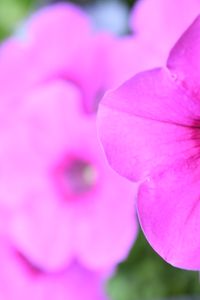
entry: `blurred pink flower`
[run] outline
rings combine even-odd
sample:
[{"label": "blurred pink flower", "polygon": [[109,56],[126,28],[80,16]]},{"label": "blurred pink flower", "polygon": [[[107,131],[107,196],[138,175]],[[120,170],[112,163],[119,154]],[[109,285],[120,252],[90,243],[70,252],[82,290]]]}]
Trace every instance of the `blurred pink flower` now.
[{"label": "blurred pink flower", "polygon": [[[12,218],[12,225],[11,232],[16,245],[29,257],[39,265],[48,269],[61,268],[69,263],[74,258],[78,258],[86,265],[92,268],[103,268],[110,267],[125,257],[136,235],[136,222],[134,218],[134,190],[128,181],[124,180],[110,169],[105,160],[96,136],[95,123],[95,116],[84,115],[79,106],[81,99],[79,92],[74,86],[61,80],[55,80],[37,87],[26,98],[26,104],[22,108],[17,124],[2,134],[3,145],[0,152],[1,160],[1,181],[0,196],[5,205],[11,204],[16,213]],[[124,193],[129,195],[127,201],[122,201]],[[21,205],[18,212],[19,200]]]},{"label": "blurred pink flower", "polygon": [[171,51],[165,68],[153,70],[141,73],[130,79],[117,89],[107,93],[100,105],[98,116],[98,123],[101,139],[109,161],[113,168],[121,174],[131,180],[140,182],[140,186],[137,204],[137,208],[141,225],[148,240],[155,250],[167,261],[176,266],[187,269],[200,269],[200,242],[199,231],[200,221],[199,182],[200,176],[199,161],[200,95],[199,81],[200,67],[200,17],[199,17],[183,35]]},{"label": "blurred pink flower", "polygon": [[[101,44],[103,35],[99,34],[99,38],[90,32],[87,19],[75,6],[60,4],[51,6],[37,13],[27,25],[27,32],[26,37],[11,39],[3,45],[0,54],[0,63],[2,67],[0,77],[2,81],[2,100],[0,132],[2,144],[0,150],[0,192],[1,206],[10,207],[11,213],[7,227],[8,234],[18,249],[29,259],[46,271],[65,269],[73,259],[77,259],[84,265],[92,269],[111,269],[121,260],[125,258],[136,236],[137,226],[134,214],[134,204],[135,188],[127,180],[122,178],[109,167],[98,141],[96,131],[96,118],[95,114],[86,113],[85,106],[89,107],[94,99],[100,85],[101,70],[104,66],[104,56],[99,59],[105,44]],[[84,98],[86,91],[93,96]],[[124,202],[123,195],[128,195]]]},{"label": "blurred pink flower", "polygon": [[65,299],[76,300],[84,299],[91,300],[105,300],[106,298],[103,294],[103,281],[101,275],[97,272],[88,271],[78,263],[73,262],[65,271],[52,273],[48,273],[36,267],[24,256],[6,241],[1,238],[0,247],[0,262],[1,266],[0,277],[0,281],[1,299],[12,300],[28,300],[26,299],[35,300],[67,300]]},{"label": "blurred pink flower", "polygon": [[156,49],[159,56],[163,58],[163,63],[165,63],[169,52],[172,47],[180,36],[194,20],[200,12],[200,0],[138,0],[133,8],[132,13],[130,20],[130,24],[133,30],[140,39],[148,45],[148,47],[152,47]]}]

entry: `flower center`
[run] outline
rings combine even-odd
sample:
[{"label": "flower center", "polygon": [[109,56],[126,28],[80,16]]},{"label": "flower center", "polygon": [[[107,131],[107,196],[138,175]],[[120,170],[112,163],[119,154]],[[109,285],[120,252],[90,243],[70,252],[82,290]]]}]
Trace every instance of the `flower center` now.
[{"label": "flower center", "polygon": [[81,196],[83,196],[87,193],[91,192],[95,188],[97,181],[97,171],[95,167],[89,162],[83,159],[78,158],[74,157],[67,157],[61,165],[57,167],[56,172],[56,179],[57,185],[63,196],[64,194],[65,199],[69,199]]},{"label": "flower center", "polygon": [[67,182],[67,186],[68,184],[70,188],[75,194],[81,194],[87,192],[92,189],[96,182],[97,176],[96,170],[95,169],[91,164],[87,162],[82,160],[77,159],[75,160],[70,162],[70,164],[66,166],[64,175]]}]

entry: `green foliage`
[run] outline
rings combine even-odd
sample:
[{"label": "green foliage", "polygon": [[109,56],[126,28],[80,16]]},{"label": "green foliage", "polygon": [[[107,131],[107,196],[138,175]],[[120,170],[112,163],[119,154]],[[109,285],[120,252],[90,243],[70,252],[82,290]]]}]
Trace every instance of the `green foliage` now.
[{"label": "green foliage", "polygon": [[36,1],[32,0],[17,0],[19,1],[13,0],[0,0],[0,38],[1,40],[12,33],[20,23],[20,21],[26,17],[33,7]]},{"label": "green foliage", "polygon": [[108,290],[113,300],[150,300],[161,299],[174,296],[183,295],[200,295],[200,289],[199,276],[198,272],[187,271],[175,268],[165,262],[154,252],[145,239],[142,233],[140,232],[137,240],[131,251],[127,260],[119,265],[116,275],[111,279],[108,285]]},{"label": "green foliage", "polygon": [[[21,21],[28,16],[29,13],[36,8],[42,5],[50,3],[57,2],[57,0],[0,0],[0,40],[1,40],[8,36],[19,26]],[[70,0],[68,1],[83,5],[90,3],[95,1],[93,0]],[[123,0],[131,7],[136,0]],[[59,1],[63,1],[67,2],[67,0],[61,0]],[[103,0],[101,1],[105,1],[107,0]]]},{"label": "green foliage", "polygon": [[126,2],[131,8],[133,6],[136,1],[137,0],[125,0],[127,1],[123,1]]}]

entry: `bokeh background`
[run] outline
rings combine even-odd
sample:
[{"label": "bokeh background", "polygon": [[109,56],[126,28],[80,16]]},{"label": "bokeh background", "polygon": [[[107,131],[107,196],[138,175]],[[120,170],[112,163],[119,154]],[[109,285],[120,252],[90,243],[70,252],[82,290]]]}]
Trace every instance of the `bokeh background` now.
[{"label": "bokeh background", "polygon": [[[180,270],[169,265],[162,260],[151,248],[146,241],[142,233],[140,232],[137,240],[127,259],[119,265],[116,274],[110,280],[107,287],[109,294],[113,300],[125,300],[182,299],[195,299],[200,299],[200,276],[198,272]],[[89,1],[85,0],[77,1],[70,1],[82,6],[89,11],[93,16],[98,25],[103,27],[110,26],[112,30],[117,31],[120,35],[128,31],[128,20],[127,15],[135,1],[131,0],[123,1],[112,1],[112,10],[108,4],[109,1]],[[58,1],[44,0],[0,0],[0,39],[2,40],[17,30],[23,20],[33,11],[40,7]],[[114,15],[118,17],[110,24],[108,20],[113,21]],[[108,16],[109,10],[114,14]],[[105,9],[101,9],[105,5]]]}]

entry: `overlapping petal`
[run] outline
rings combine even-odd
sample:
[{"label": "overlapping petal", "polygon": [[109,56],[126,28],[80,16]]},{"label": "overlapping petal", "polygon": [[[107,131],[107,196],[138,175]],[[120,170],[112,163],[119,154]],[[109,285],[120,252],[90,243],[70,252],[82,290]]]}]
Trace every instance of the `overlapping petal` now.
[{"label": "overlapping petal", "polygon": [[158,69],[137,75],[129,80],[116,90],[107,93],[100,104],[99,117],[99,124],[100,136],[109,160],[111,164],[118,172],[132,180],[141,180],[148,176],[151,171],[162,166],[163,169],[170,166],[175,160],[180,161],[188,155],[187,150],[192,148],[194,142],[190,140],[191,133],[188,127],[192,124],[193,118],[198,117],[198,112],[200,108],[198,101],[191,101],[182,88],[176,85],[174,78],[167,69]]},{"label": "overlapping petal", "polygon": [[176,78],[177,82],[178,83],[183,86],[186,90],[185,92],[189,94],[190,92],[191,97],[198,99],[199,95],[200,67],[199,57],[200,55],[200,37],[199,33],[200,27],[200,17],[197,17],[193,23],[181,37],[171,51],[167,62],[167,66]]}]

